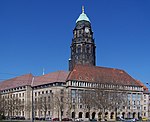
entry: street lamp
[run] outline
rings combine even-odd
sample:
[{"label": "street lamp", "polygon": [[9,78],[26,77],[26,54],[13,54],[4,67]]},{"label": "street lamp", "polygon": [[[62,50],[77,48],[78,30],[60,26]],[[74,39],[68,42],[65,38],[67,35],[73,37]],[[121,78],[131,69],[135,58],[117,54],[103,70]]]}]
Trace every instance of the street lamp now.
[{"label": "street lamp", "polygon": [[148,82],[145,83],[149,86],[148,90],[149,88],[150,90],[150,83]]},{"label": "street lamp", "polygon": [[32,92],[31,90],[32,94],[31,92],[32,101],[32,105],[31,103],[32,109],[31,107],[32,111],[32,122],[34,122],[34,99],[33,94],[34,96],[33,92],[33,88],[34,76],[32,79],[31,88]]}]

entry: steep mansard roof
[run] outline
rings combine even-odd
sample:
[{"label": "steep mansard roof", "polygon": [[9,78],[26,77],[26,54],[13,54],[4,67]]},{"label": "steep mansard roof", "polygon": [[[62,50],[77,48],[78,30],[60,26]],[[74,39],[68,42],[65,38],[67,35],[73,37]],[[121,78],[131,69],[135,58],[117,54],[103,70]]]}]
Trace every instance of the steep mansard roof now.
[{"label": "steep mansard roof", "polygon": [[27,74],[20,76],[10,79],[0,82],[0,90],[4,90],[18,87],[23,86],[31,85],[32,77],[33,77],[32,74]]},{"label": "steep mansard roof", "polygon": [[0,90],[5,90],[13,88],[16,88],[22,86],[28,86],[26,85],[33,86],[37,86],[46,84],[56,82],[65,82],[68,76],[69,72],[65,71],[59,71],[55,72],[47,74],[40,76],[33,76],[32,74],[28,74],[16,77],[17,78],[14,78],[0,82]]},{"label": "steep mansard roof", "polygon": [[122,70],[112,68],[100,67],[96,66],[80,65],[76,65],[72,72],[70,74],[67,80],[85,81],[90,82],[94,82],[108,84],[112,84],[125,85],[138,86],[142,86],[138,83],[137,83],[135,79],[134,79],[128,74],[124,71]]},{"label": "steep mansard roof", "polygon": [[142,82],[138,81],[133,78],[128,74],[125,71],[117,69],[112,68],[100,67],[96,66],[80,65],[76,65],[73,70],[73,71],[70,72],[66,71],[59,71],[47,74],[40,76],[33,76],[32,74],[28,74],[16,77],[17,78],[14,78],[0,82],[0,90],[2,90],[14,88],[27,85],[36,86],[42,85],[55,82],[65,82],[69,80],[83,81],[88,82],[94,82],[106,84],[126,85],[133,86],[142,86],[146,91],[146,87],[145,87]]},{"label": "steep mansard roof", "polygon": [[65,82],[69,74],[69,72],[65,71],[60,71],[51,73],[41,76],[34,77],[36,78],[34,80],[32,86],[36,86],[50,83],[55,82]]}]

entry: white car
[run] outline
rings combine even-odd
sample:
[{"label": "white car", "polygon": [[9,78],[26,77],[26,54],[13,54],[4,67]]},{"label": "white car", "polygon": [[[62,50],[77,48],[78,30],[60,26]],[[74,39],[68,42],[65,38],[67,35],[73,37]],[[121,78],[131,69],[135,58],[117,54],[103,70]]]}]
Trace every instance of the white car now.
[{"label": "white car", "polygon": [[45,120],[47,121],[51,121],[51,117],[46,117]]}]

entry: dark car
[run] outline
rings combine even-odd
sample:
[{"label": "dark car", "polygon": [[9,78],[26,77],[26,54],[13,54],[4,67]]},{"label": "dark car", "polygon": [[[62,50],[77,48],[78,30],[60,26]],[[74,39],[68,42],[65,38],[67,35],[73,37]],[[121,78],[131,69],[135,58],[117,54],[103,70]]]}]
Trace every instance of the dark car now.
[{"label": "dark car", "polygon": [[95,119],[90,119],[90,121],[94,122],[98,120]]},{"label": "dark car", "polygon": [[72,119],[68,118],[63,118],[62,121],[72,121]]},{"label": "dark car", "polygon": [[53,118],[53,121],[59,121],[59,118]]},{"label": "dark car", "polygon": [[39,120],[39,118],[37,117],[35,117],[34,120]]}]

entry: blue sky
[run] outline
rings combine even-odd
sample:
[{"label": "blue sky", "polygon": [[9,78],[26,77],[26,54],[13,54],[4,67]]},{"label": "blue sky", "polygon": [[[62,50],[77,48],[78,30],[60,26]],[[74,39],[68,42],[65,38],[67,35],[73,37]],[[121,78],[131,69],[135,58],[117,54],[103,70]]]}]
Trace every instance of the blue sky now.
[{"label": "blue sky", "polygon": [[70,46],[73,35],[72,32],[75,26],[75,22],[81,12],[81,6],[84,5],[85,7],[85,12],[89,18],[92,24],[92,27],[96,44],[96,61],[97,66],[101,66],[122,69],[129,73],[133,78],[140,80],[144,83],[148,82],[150,83],[150,31],[150,0],[73,0],[5,0],[1,0],[0,3],[0,69],[0,80],[11,78],[20,75],[28,73],[32,73],[35,75],[41,75],[44,67],[46,73],[52,72],[60,70],[68,70],[68,60],[70,57]]}]

